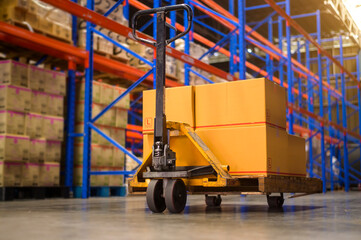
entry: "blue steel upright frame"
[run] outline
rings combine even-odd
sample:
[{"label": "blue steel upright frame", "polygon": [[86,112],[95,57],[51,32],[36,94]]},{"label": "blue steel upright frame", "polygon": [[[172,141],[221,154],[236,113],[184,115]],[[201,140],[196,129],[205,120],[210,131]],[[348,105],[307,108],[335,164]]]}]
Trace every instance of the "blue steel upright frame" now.
[{"label": "blue steel upright frame", "polygon": [[[153,72],[154,64],[146,59],[135,53],[99,31],[95,29],[95,25],[87,21],[86,26],[86,50],[89,54],[88,59],[88,65],[85,70],[85,87],[84,120],[84,132],[82,135],[84,143],[83,146],[83,161],[82,198],[89,198],[90,182],[90,175],[130,175],[135,173],[135,170],[129,171],[124,170],[122,171],[91,171],[91,160],[90,155],[91,147],[91,131],[95,131],[113,145],[121,150],[139,164],[142,162],[131,152],[111,138],[94,125],[94,123],[127,94],[128,94]],[[135,82],[123,93],[119,96],[96,116],[92,118],[91,108],[92,102],[92,84],[94,67],[93,69],[93,57],[94,53],[93,44],[93,34],[95,33],[131,54],[151,66],[151,69]],[[104,14],[105,18],[121,4],[123,3],[123,0],[119,0]],[[94,10],[94,0],[87,0],[87,9]]]}]

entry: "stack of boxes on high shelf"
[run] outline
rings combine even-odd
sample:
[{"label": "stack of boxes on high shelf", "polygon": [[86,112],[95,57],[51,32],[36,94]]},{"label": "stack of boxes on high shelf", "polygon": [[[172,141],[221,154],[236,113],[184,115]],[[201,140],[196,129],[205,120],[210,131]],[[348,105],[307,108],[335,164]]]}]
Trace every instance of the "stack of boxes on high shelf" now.
[{"label": "stack of boxes on high shelf", "polygon": [[[129,57],[126,52],[122,49],[114,45],[109,41],[105,39],[101,36],[97,34],[94,34],[93,39],[93,49],[98,53],[108,54],[124,59],[124,60],[129,59]],[[132,41],[128,39],[123,36],[102,27],[96,25],[95,29],[107,36],[113,39],[124,46],[128,48]],[[116,8],[109,14],[108,18],[116,22],[128,27],[128,21],[123,15],[123,7],[124,6],[120,5]],[[100,14],[104,15],[113,5],[116,1],[103,0],[99,0],[94,2],[94,11]],[[78,37],[79,35],[78,43],[79,47],[84,48],[86,47],[86,21],[79,19],[78,26]],[[87,1],[85,0],[81,0],[77,2],[84,7],[86,7]]]},{"label": "stack of boxes on high shelf", "polygon": [[66,78],[64,73],[44,69],[10,60],[4,60],[0,62],[0,180],[0,186],[55,186],[59,185],[61,151],[63,136],[64,120],[63,116],[64,98],[66,91]]},{"label": "stack of boxes on high shelf", "polygon": [[[131,66],[140,69],[144,71],[148,71],[151,67],[143,61],[121,48],[115,45],[101,36],[95,33],[93,36],[93,49],[97,52],[95,53],[110,55],[122,59],[122,61],[127,62]],[[153,49],[137,42],[133,40],[102,27],[96,25],[95,29],[110,38],[114,40],[120,44],[124,47],[136,53],[147,60],[153,63]],[[123,12],[123,7],[124,6],[120,5],[109,14],[108,18],[127,27],[129,26],[129,21],[124,17]],[[78,46],[84,49],[86,46],[86,21],[82,20],[79,20],[78,27],[79,31],[78,32],[79,39],[78,40]],[[100,14],[104,15],[112,6],[108,0],[99,0],[94,3],[94,11]],[[87,0],[82,0],[78,3],[86,8]],[[168,66],[169,68],[173,68],[174,76],[175,74],[175,67],[174,65],[171,67],[169,63]]]},{"label": "stack of boxes on high shelf", "polygon": [[[100,135],[94,131],[91,131],[91,171],[105,171],[124,170],[124,162],[125,154]],[[111,108],[102,116],[96,121],[95,126],[122,146],[125,146],[125,129],[127,125],[128,110],[130,106],[129,93]],[[118,86],[114,86],[98,81],[93,81],[92,117],[96,117],[104,108],[119,96],[127,90]],[[80,133],[84,132],[84,109],[85,81],[81,80],[76,83],[77,90],[76,117],[76,132]],[[83,138],[76,138],[75,142],[74,171],[74,186],[82,186],[83,145]],[[92,175],[90,179],[91,186],[123,186],[123,177],[118,175]]]},{"label": "stack of boxes on high shelf", "polygon": [[[189,86],[165,89],[165,112],[168,121],[183,122],[193,127],[198,135],[223,165],[229,165],[230,174],[236,176],[268,176],[272,175],[306,177],[305,139],[286,133],[286,94],[284,88],[264,78],[213,84],[208,84],[196,86]],[[170,135],[170,148],[177,153],[177,166],[204,166],[209,164],[186,136]],[[150,90],[143,93],[143,111],[144,157],[152,150],[155,109],[155,90]]]},{"label": "stack of boxes on high shelf", "polygon": [[31,26],[34,31],[49,35],[58,38],[67,42],[72,42],[72,35],[71,26],[72,20],[71,15],[63,11],[43,2],[40,0],[0,0],[0,20],[8,22],[12,24],[24,25],[24,21]]}]

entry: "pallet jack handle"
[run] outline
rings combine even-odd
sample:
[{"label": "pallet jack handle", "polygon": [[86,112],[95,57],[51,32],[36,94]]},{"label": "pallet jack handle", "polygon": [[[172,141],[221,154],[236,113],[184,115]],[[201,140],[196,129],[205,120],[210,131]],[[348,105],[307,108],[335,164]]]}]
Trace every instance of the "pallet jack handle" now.
[{"label": "pallet jack handle", "polygon": [[[132,20],[132,30],[133,30],[132,34],[134,38],[138,41],[155,46],[157,42],[151,40],[138,37],[136,33],[137,24],[138,20],[141,16],[159,13],[165,16],[168,12],[175,11],[183,10],[187,11],[188,25],[187,29],[174,37],[170,39],[165,39],[165,44],[167,45],[176,40],[182,37],[187,34],[190,30],[192,25],[193,17],[193,13],[192,9],[189,5],[185,4],[179,4],[177,5],[169,6],[150,9],[144,10],[139,11],[134,14]],[[165,21],[165,25],[175,30],[176,30],[173,26],[169,24]]]},{"label": "pallet jack handle", "polygon": [[[192,8],[186,4],[176,5],[156,8],[152,9],[142,10],[135,13],[132,19],[132,34],[135,39],[141,42],[155,46],[156,50],[156,112],[154,122],[154,140],[152,156],[152,166],[155,171],[170,171],[175,169],[176,153],[169,148],[168,137],[168,132],[166,126],[165,103],[165,80],[166,58],[166,47],[168,44],[185,35],[190,31],[192,25],[193,15]],[[169,27],[175,30],[175,28],[166,22],[166,16],[168,12],[174,11],[184,10],[187,12],[188,26],[186,30],[167,40],[166,27]],[[136,33],[137,22],[141,16],[149,15],[152,14],[157,14],[157,32],[156,41],[151,40],[138,37]]]}]

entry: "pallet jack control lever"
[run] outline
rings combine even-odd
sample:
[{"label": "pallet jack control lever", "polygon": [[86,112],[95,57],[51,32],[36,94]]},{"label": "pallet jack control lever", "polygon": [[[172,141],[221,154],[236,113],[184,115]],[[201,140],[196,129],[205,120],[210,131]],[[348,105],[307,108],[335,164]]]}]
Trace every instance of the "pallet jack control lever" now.
[{"label": "pallet jack control lever", "polygon": [[[192,8],[186,4],[177,4],[179,5],[168,6],[144,10],[139,11],[135,13],[132,19],[132,32],[135,39],[141,42],[155,46],[156,50],[156,113],[154,123],[154,142],[152,156],[152,166],[155,171],[170,171],[175,169],[176,153],[170,149],[168,139],[168,131],[166,127],[165,102],[164,104],[165,94],[165,82],[166,46],[177,39],[182,37],[190,31],[192,25],[193,15]],[[166,26],[175,29],[175,28],[166,22],[166,16],[168,12],[174,11],[178,11],[184,9],[187,13],[188,25],[186,30],[180,33],[173,38],[167,39]],[[138,37],[136,33],[137,22],[141,16],[149,15],[151,14],[157,14],[157,37],[156,41],[151,40]]]}]

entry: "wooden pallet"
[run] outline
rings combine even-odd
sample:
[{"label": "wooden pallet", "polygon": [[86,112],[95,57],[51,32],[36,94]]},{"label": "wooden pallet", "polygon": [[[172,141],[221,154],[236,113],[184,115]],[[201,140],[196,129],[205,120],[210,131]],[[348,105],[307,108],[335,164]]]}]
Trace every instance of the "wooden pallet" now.
[{"label": "wooden pallet", "polygon": [[[320,179],[314,178],[297,177],[279,176],[256,177],[254,176],[243,176],[235,179],[238,183],[237,186],[215,187],[191,186],[187,186],[189,194],[210,194],[235,195],[243,194],[247,195],[256,194],[285,193],[305,193],[309,194],[314,193],[322,193],[322,182]],[[133,187],[129,191],[133,193],[138,193],[146,191],[146,188],[142,187],[137,188]]]},{"label": "wooden pallet", "polygon": [[166,73],[166,78],[168,78],[177,82],[180,82],[180,80],[174,75]]},{"label": "wooden pallet", "polygon": [[0,201],[10,201],[14,200],[31,199],[35,199],[56,198],[68,198],[69,196],[69,188],[61,186],[56,186],[50,187],[0,187]]},{"label": "wooden pallet", "polygon": [[[44,35],[44,36],[52,38],[63,42],[71,44],[73,43],[72,40],[59,37],[59,36],[49,33],[43,31],[37,28],[33,28],[34,32],[40,34]],[[10,19],[6,21],[8,22],[7,23],[11,24],[15,26],[23,28],[29,30],[28,26],[22,22],[19,21],[15,19]]]},{"label": "wooden pallet", "polygon": [[106,58],[114,60],[127,64],[129,61],[128,59],[116,56],[113,54],[103,52],[98,50],[94,50],[94,54],[95,53],[102,56],[106,57]]}]

